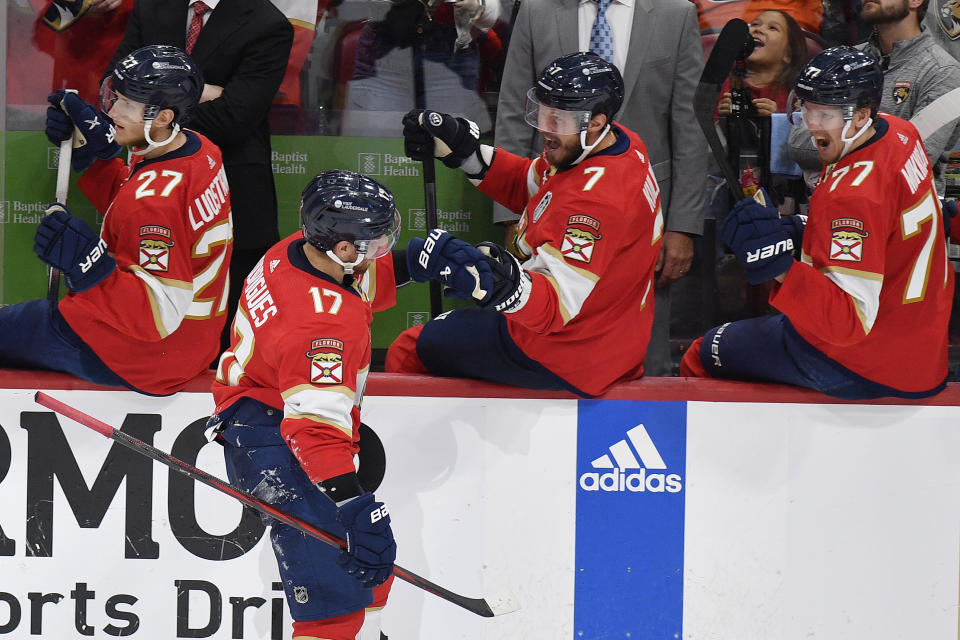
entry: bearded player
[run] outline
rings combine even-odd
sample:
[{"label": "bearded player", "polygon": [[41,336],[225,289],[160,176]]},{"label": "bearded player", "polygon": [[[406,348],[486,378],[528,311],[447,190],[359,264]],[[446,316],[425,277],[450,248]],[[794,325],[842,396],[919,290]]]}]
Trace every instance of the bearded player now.
[{"label": "bearded player", "polygon": [[493,243],[481,243],[477,249],[437,228],[424,239],[416,238],[406,247],[410,276],[416,281],[438,280],[455,296],[474,301],[477,307],[455,310],[401,334],[387,352],[387,370],[484,379],[537,389],[563,389],[584,396],[600,395],[617,382],[641,377],[653,318],[653,278],[663,227],[659,190],[641,138],[613,120],[623,101],[624,84],[618,68],[592,53],[576,53],[558,58],[545,69],[527,96],[527,122],[542,133],[546,146],[534,161],[479,143],[477,126],[469,121],[434,112],[411,111],[403,118],[406,154],[419,161],[437,156],[449,167],[460,167],[480,190],[520,215],[515,249],[523,261]]},{"label": "bearded player", "polygon": [[[204,83],[198,65],[176,47],[153,45],[136,50],[120,61],[101,89],[101,112],[74,94],[59,91],[51,95],[45,131],[54,145],[70,138],[76,128],[81,145],[72,155],[73,169],[84,173],[77,183],[104,218],[100,236],[61,204],[52,204],[36,232],[34,250],[45,263],[63,272],[69,292],[61,302],[36,300],[0,309],[0,366],[60,370],[95,383],[125,387],[148,394],[167,395],[182,389],[185,383],[207,369],[219,350],[219,336],[225,321],[228,267],[232,246],[229,191],[219,149],[203,136],[182,127],[199,101]],[[132,148],[133,161],[128,165],[116,157],[125,145]]]},{"label": "bearded player", "polygon": [[[798,215],[780,219],[777,210],[750,199],[740,200],[724,223],[721,234],[744,267],[752,284],[774,280],[770,301],[780,314],[730,323],[715,328],[693,343],[681,362],[682,374],[791,384],[812,388],[839,398],[863,399],[887,396],[919,399],[942,391],[948,375],[948,328],[955,277],[947,259],[943,220],[927,155],[915,128],[903,119],[877,112],[883,84],[882,70],[872,56],[850,47],[836,47],[818,54],[803,70],[794,90],[802,103],[801,115],[816,147],[823,167],[811,200],[805,229]],[[801,247],[798,261],[791,253]]]},{"label": "bearded player", "polygon": [[268,250],[246,279],[232,327],[230,348],[222,354],[213,391],[217,411],[208,422],[224,447],[228,475],[233,484],[307,522],[347,540],[348,549],[341,552],[283,523],[271,521],[271,538],[293,622],[293,637],[299,640],[380,640],[379,612],[388,597],[396,551],[387,508],[362,486],[352,459],[358,450],[361,404],[371,358],[370,325],[373,311],[392,306],[396,295],[394,272],[408,280],[402,258],[395,272],[390,252],[401,226],[392,194],[376,181],[351,171],[329,170],[318,174],[303,191],[300,212],[302,229]]}]

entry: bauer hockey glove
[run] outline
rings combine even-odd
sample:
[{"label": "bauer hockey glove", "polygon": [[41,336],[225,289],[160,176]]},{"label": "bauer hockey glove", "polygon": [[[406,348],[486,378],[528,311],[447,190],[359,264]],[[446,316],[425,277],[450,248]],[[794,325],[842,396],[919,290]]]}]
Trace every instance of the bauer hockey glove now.
[{"label": "bauer hockey glove", "polygon": [[745,198],[737,203],[727,216],[721,227],[721,237],[724,242],[733,252],[745,270],[748,281],[752,284],[759,284],[775,278],[788,270],[794,261],[793,256],[794,244],[786,227],[782,225],[776,208],[759,204],[754,198]]},{"label": "bauer hockey glove", "polygon": [[100,111],[81,99],[78,95],[61,89],[47,97],[51,105],[47,110],[45,133],[53,144],[58,145],[77,131],[72,158],[73,171],[81,172],[87,169],[97,158],[107,160],[119,155],[122,149],[115,141],[115,129],[111,121]]},{"label": "bauer hockey glove", "polygon": [[105,241],[90,228],[85,221],[71,215],[64,205],[55,202],[47,210],[36,231],[34,250],[43,262],[63,272],[69,289],[75,292],[80,292],[88,290],[109,276],[117,266],[113,257],[109,255]]},{"label": "bauer hockey glove", "polygon": [[477,245],[477,249],[489,260],[494,282],[491,294],[477,304],[481,307],[495,311],[509,313],[519,310],[525,305],[530,296],[532,281],[530,274],[523,270],[518,259],[503,247],[491,242],[482,242]]},{"label": "bauer hockey glove", "polygon": [[796,252],[802,245],[803,235],[807,221],[807,216],[800,214],[794,214],[786,216],[780,218],[780,223],[786,231],[789,237],[793,241],[795,252],[795,257],[799,257]]},{"label": "bauer hockey glove", "polygon": [[354,577],[365,587],[372,588],[384,583],[392,573],[396,554],[396,546],[390,523],[390,517],[386,506],[380,502],[376,502],[372,493],[364,493],[340,505],[336,518],[345,529],[347,546],[339,556],[338,563],[346,572]]},{"label": "bauer hockey glove", "polygon": [[406,249],[406,263],[411,278],[418,283],[434,279],[449,288],[445,290],[445,296],[478,302],[484,300],[495,285],[489,262],[477,248],[441,229],[433,229],[428,234],[426,239],[417,237],[411,239]]},{"label": "bauer hockey glove", "polygon": [[416,160],[428,160],[432,157],[438,157],[448,168],[459,168],[467,158],[479,157],[477,153],[480,145],[479,138],[479,126],[471,121],[443,113],[427,110],[412,110],[403,117],[404,148],[407,155]]}]

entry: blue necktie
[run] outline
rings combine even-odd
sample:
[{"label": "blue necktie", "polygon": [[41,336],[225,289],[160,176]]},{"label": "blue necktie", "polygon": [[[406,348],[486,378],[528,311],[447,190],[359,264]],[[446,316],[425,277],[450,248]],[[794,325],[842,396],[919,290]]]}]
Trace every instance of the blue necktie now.
[{"label": "blue necktie", "polygon": [[613,46],[611,29],[605,15],[607,8],[612,0],[594,0],[597,5],[597,15],[592,28],[589,46],[590,50],[612,64],[613,62]]}]

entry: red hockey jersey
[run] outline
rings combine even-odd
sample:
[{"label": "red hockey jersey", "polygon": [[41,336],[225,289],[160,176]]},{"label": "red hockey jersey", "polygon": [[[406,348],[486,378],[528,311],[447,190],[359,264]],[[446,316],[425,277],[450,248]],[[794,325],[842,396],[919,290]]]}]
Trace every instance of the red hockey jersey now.
[{"label": "red hockey jersey", "polygon": [[522,265],[533,277],[530,298],[520,310],[506,315],[510,336],[524,353],[577,388],[592,395],[600,395],[617,382],[641,377],[652,325],[654,300],[653,276],[663,230],[660,194],[644,144],[636,134],[617,124],[618,143],[566,170],[556,172],[542,155],[535,160],[521,158],[498,148],[493,163],[479,187],[482,191],[514,211],[522,213],[518,227],[517,249],[528,258]]},{"label": "red hockey jersey", "polygon": [[95,162],[79,180],[79,186],[98,210],[105,213],[101,234],[118,266],[102,283],[82,293],[69,293],[59,304],[59,310],[69,325],[113,372],[142,392],[166,396],[181,389],[185,383],[207,369],[218,353],[227,304],[228,270],[232,247],[229,189],[218,148],[200,134],[186,130],[187,142],[178,149],[151,160],[137,160],[129,168],[119,159]]},{"label": "red hockey jersey", "polygon": [[303,253],[303,235],[299,231],[271,248],[247,277],[232,329],[231,348],[222,354],[213,391],[217,414],[246,396],[285,412],[281,427],[285,439],[313,483],[354,471],[353,456],[357,450],[361,403],[370,364],[372,312],[394,305],[396,298],[392,259],[389,255],[377,261],[349,288],[311,266]]},{"label": "red hockey jersey", "polygon": [[879,137],[825,168],[811,198],[809,216],[802,243],[802,262],[795,263],[771,294],[771,303],[785,314],[803,338],[829,357],[867,379],[907,392],[928,391],[943,382],[948,372],[948,327],[955,279],[947,258],[942,217],[928,158],[914,126],[900,119],[883,113]]}]

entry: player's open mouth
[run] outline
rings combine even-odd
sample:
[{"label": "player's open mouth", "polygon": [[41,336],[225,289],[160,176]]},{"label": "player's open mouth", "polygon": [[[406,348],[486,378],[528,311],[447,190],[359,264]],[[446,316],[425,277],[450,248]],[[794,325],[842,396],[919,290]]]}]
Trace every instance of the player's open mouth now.
[{"label": "player's open mouth", "polygon": [[755,48],[757,48],[765,46],[764,42],[758,38],[754,37],[756,38],[753,38]]},{"label": "player's open mouth", "polygon": [[548,151],[556,150],[560,148],[560,143],[556,140],[552,140],[549,138],[545,138],[545,143],[544,147],[545,151],[550,152]]},{"label": "player's open mouth", "polygon": [[815,145],[820,149],[825,149],[829,147],[831,143],[830,138],[823,136],[818,136],[814,135],[813,138]]}]

